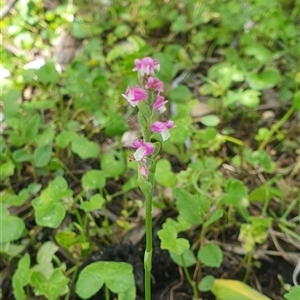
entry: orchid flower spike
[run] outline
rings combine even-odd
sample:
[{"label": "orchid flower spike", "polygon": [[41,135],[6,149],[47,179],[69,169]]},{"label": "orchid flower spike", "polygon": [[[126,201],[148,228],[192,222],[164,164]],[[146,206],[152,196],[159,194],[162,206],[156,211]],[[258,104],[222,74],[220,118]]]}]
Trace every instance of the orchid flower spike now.
[{"label": "orchid flower spike", "polygon": [[163,82],[158,79],[154,77],[150,77],[152,76],[148,77],[147,82],[145,86],[146,89],[152,89],[158,92],[163,92]]},{"label": "orchid flower spike", "polygon": [[157,94],[156,100],[153,105],[153,110],[158,110],[159,114],[160,114],[166,111],[166,109],[165,104],[169,101],[165,101],[164,102],[165,98],[159,94]]},{"label": "orchid flower spike", "polygon": [[148,93],[142,88],[138,86],[134,87],[128,87],[125,93],[121,95],[134,107],[136,107],[140,101],[143,101],[148,99]]},{"label": "orchid flower spike", "polygon": [[141,76],[153,74],[155,69],[156,70],[158,71],[160,70],[160,66],[157,60],[153,59],[149,57],[146,57],[141,59],[135,59],[134,61],[135,67],[133,70],[133,71],[137,71],[139,72]]},{"label": "orchid flower spike", "polygon": [[135,153],[133,154],[136,161],[141,161],[144,157],[152,154],[155,148],[155,146],[151,143],[144,142],[140,140],[135,140],[131,145],[133,148],[137,149]]},{"label": "orchid flower spike", "polygon": [[158,121],[152,124],[151,127],[151,131],[153,132],[157,132],[161,134],[163,141],[166,141],[170,136],[169,129],[175,128],[174,122],[170,120],[163,122]]}]

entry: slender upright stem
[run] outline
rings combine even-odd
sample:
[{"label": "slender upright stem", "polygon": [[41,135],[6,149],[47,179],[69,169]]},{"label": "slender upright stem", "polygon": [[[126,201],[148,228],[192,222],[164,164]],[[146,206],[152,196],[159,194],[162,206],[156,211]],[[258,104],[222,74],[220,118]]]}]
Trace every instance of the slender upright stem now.
[{"label": "slender upright stem", "polygon": [[144,257],[145,280],[145,300],[151,300],[151,280],[152,258],[152,200],[153,194],[154,174],[151,172],[149,172],[149,176],[148,181],[151,185],[152,186],[151,191],[152,192],[145,195],[146,201],[145,211],[146,227],[146,247]]}]

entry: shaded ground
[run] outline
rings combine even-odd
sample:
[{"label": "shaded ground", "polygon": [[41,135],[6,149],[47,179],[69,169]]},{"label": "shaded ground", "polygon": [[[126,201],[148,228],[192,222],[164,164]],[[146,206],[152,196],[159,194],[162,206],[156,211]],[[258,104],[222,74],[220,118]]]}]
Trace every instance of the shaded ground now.
[{"label": "shaded ground", "polygon": [[[153,270],[152,268],[153,281],[152,286],[153,300],[192,300],[191,289],[184,277],[182,269],[175,264],[170,258],[167,251],[159,249],[159,242],[156,237],[154,243]],[[284,298],[279,295],[283,293],[283,288],[279,283],[279,279],[288,284],[292,284],[292,280],[291,275],[293,271],[294,267],[283,259],[279,257],[267,258],[267,260],[254,260],[253,267],[249,280],[249,284],[265,295],[275,300],[283,300]],[[100,252],[95,254],[86,261],[83,266],[96,261],[119,261],[131,263],[134,268],[135,279],[137,284],[137,292],[138,296],[137,300],[141,300],[144,298],[143,289],[143,242],[139,245],[126,244],[118,246],[113,246],[105,248]],[[211,268],[204,268],[203,275],[213,275],[217,278],[225,277],[242,281],[245,274],[243,269],[235,273],[242,257],[233,252],[224,252],[224,259],[221,267],[217,269]],[[201,293],[201,300],[214,300],[215,298],[210,292],[205,293]],[[104,295],[101,291],[89,300],[104,300]],[[193,276],[194,267],[190,267],[190,275]],[[77,300],[82,299],[77,296]]]}]

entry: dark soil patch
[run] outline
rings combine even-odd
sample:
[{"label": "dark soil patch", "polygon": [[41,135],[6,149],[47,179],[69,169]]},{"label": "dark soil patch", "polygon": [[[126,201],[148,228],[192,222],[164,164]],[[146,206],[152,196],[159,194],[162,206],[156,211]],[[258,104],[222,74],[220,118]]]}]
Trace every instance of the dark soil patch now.
[{"label": "dark soil patch", "polygon": [[[152,277],[152,300],[193,300],[191,289],[184,277],[182,269],[175,264],[171,259],[167,251],[160,249],[157,236],[154,240],[153,256]],[[292,285],[292,275],[294,267],[279,257],[266,261],[253,261],[257,267],[253,267],[249,279],[248,284],[265,295],[274,300],[285,300],[281,295],[284,293],[283,288],[280,284],[279,277],[284,282]],[[85,266],[93,262],[100,261],[120,261],[129,263],[133,265],[137,291],[137,300],[144,300],[143,281],[143,262],[144,248],[143,242],[139,245],[125,244],[116,246],[112,246],[104,248],[87,259],[80,269],[82,270]],[[202,276],[212,275],[218,278],[236,279],[242,281],[245,274],[245,269],[241,269],[236,275],[235,272],[238,263],[241,261],[242,257],[233,253],[225,252],[224,259],[221,267],[216,269],[212,268],[203,268]],[[201,294],[201,300],[215,300],[215,296],[209,292]],[[90,300],[105,300],[103,291],[101,289],[97,294],[90,298]],[[189,269],[191,277],[193,276],[194,266]],[[112,300],[117,299],[114,294],[110,296]],[[81,300],[78,296],[75,300]]]}]

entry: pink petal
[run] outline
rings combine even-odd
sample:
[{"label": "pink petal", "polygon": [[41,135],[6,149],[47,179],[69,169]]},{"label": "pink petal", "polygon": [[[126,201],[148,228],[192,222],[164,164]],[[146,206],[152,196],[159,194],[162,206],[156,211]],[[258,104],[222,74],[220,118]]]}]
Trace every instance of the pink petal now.
[{"label": "pink petal", "polygon": [[141,165],[140,167],[139,165],[139,170],[140,174],[146,178],[148,178],[148,169],[146,165]]}]

